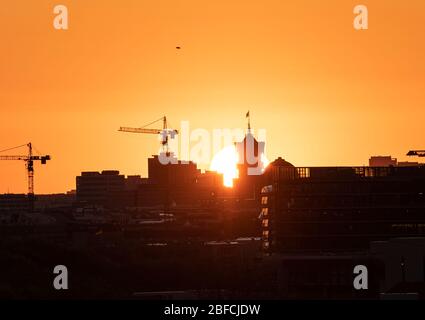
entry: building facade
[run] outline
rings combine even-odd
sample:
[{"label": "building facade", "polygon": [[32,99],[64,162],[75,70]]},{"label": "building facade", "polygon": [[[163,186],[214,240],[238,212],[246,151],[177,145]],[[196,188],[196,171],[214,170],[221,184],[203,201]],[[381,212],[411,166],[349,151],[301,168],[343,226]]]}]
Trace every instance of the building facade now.
[{"label": "building facade", "polygon": [[304,250],[322,251],[331,250],[355,251],[368,248],[371,241],[382,241],[401,236],[425,236],[425,165],[414,167],[325,167],[307,168],[273,167],[271,174],[272,183],[263,189],[261,199],[264,248],[272,252],[282,252]]},{"label": "building facade", "polygon": [[[304,168],[275,166],[270,168],[270,184],[262,188],[261,194],[262,246],[266,258],[274,265],[276,277],[274,280],[279,296],[287,298],[309,298],[388,299],[395,296],[402,298],[425,298],[425,257],[424,253],[425,229],[425,166],[407,167],[332,167]],[[368,269],[368,290],[356,290],[353,286],[354,268],[360,264]]]},{"label": "building facade", "polygon": [[76,177],[76,201],[81,205],[87,204],[92,205],[97,205],[107,207],[116,207],[125,206],[128,202],[131,196],[130,192],[126,192],[126,181],[125,176],[120,174],[119,171],[113,170],[106,170],[101,172],[84,172],[79,176]]}]

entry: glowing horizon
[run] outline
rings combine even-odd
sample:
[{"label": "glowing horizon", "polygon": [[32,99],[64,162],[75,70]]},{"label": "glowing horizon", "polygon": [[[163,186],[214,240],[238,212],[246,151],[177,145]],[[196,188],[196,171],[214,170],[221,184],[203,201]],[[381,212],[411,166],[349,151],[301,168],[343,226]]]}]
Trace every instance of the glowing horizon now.
[{"label": "glowing horizon", "polygon": [[[215,128],[246,128],[245,113],[250,109],[252,128],[267,128],[267,155],[272,161],[280,156],[297,166],[340,166],[367,165],[369,157],[376,155],[389,155],[402,161],[413,161],[405,155],[409,149],[424,149],[422,122],[425,117],[425,43],[423,39],[425,15],[425,0],[366,1],[369,11],[369,30],[356,31],[353,27],[353,2],[336,0],[317,1],[301,0],[294,2],[272,0],[256,1],[151,1],[115,0],[65,1],[69,11],[69,30],[53,29],[53,2],[48,0],[3,2],[0,12],[0,35],[2,39],[0,54],[0,150],[31,142],[44,154],[52,155],[52,160],[45,166],[35,165],[35,190],[36,194],[64,192],[76,188],[75,177],[84,171],[118,170],[127,175],[147,175],[147,158],[158,151],[158,142],[155,136],[125,135],[116,131],[121,126],[138,127],[164,115],[174,124],[186,119],[195,127],[211,131]],[[26,167],[19,161],[0,161],[0,192],[27,193]]]}]

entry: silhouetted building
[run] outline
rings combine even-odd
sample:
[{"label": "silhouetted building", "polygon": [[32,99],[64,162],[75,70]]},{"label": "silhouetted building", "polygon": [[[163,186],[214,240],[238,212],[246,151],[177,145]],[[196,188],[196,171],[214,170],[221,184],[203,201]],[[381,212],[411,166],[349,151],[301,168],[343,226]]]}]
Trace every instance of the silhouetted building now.
[{"label": "silhouetted building", "polygon": [[[385,268],[381,286],[383,292],[389,292],[396,293],[401,292],[418,293],[425,294],[425,238],[421,237],[405,237],[401,238],[394,238],[387,241],[379,241],[371,243],[370,253],[374,256],[382,261]],[[425,224],[421,227],[425,230]]]},{"label": "silhouetted building", "polygon": [[0,212],[28,212],[30,203],[26,194],[3,194],[1,195],[0,196]]},{"label": "silhouetted building", "polygon": [[368,247],[371,241],[387,240],[395,237],[408,236],[425,236],[425,230],[425,166],[407,167],[292,167],[270,167],[272,174],[272,182],[263,189],[261,201],[262,209],[264,248],[269,252],[281,252],[305,250],[320,251],[351,251],[362,250]]},{"label": "silhouetted building", "polygon": [[126,190],[135,190],[137,189],[139,185],[144,185],[148,183],[149,182],[147,178],[143,178],[139,175],[128,175],[126,179],[125,180],[125,186]]},{"label": "silhouetted building", "polygon": [[[279,297],[287,299],[357,299],[378,299],[381,288],[380,284],[385,276],[385,267],[381,261],[375,257],[363,253],[351,252],[340,252],[337,254],[314,252],[301,252],[281,254],[274,260],[276,277],[274,284]],[[365,265],[368,269],[368,290],[356,290],[353,286],[353,268],[357,265]]]},{"label": "silhouetted building", "polygon": [[402,167],[412,167],[422,165],[418,162],[402,161],[403,162],[399,162],[398,161],[397,166]]},{"label": "silhouetted building", "polygon": [[[388,292],[403,293],[406,298],[405,292],[414,293],[424,296],[424,271],[425,201],[425,166],[407,167],[293,167],[281,161],[282,166],[269,166],[267,172],[270,183],[263,187],[260,200],[261,210],[263,248],[267,260],[274,265],[276,277],[274,281],[279,296],[287,298],[387,298]],[[358,265],[363,265],[368,268],[369,290],[354,290],[353,285],[353,268]]]},{"label": "silhouetted building", "polygon": [[369,160],[369,166],[372,167],[383,167],[396,166],[401,167],[416,166],[421,165],[420,163],[416,162],[403,161],[399,162],[396,158],[392,158],[391,156],[372,156]]},{"label": "silhouetted building", "polygon": [[223,192],[222,175],[212,172],[201,173],[194,162],[177,161],[167,164],[162,164],[157,156],[148,159],[148,178],[143,178],[138,175],[125,176],[119,174],[119,171],[85,172],[76,178],[77,184],[76,198],[79,206],[88,205],[98,205],[103,207],[114,208],[162,206],[168,207],[179,205],[191,205],[208,204]]},{"label": "silhouetted building", "polygon": [[120,175],[118,171],[110,170],[100,172],[82,172],[81,176],[76,176],[76,192],[77,202],[80,204],[98,205],[106,207],[118,207],[133,206],[135,201],[135,194],[126,189],[126,180],[124,175]]},{"label": "silhouetted building", "polygon": [[223,188],[220,175],[214,172],[208,172],[202,173],[193,162],[178,161],[177,159],[167,164],[162,164],[156,155],[148,159],[148,184],[139,185],[137,193],[137,206],[143,206],[166,205],[164,206],[189,205],[197,206],[212,201]]},{"label": "silhouetted building", "polygon": [[397,159],[390,156],[372,156],[369,160],[369,166],[372,167],[380,167],[397,166]]},{"label": "silhouetted building", "polygon": [[63,209],[72,207],[76,200],[76,193],[72,191],[60,194],[54,194],[38,195],[36,196],[35,207],[37,209],[43,210],[50,209],[58,209],[62,208]]},{"label": "silhouetted building", "polygon": [[150,183],[146,184],[142,184],[138,186],[136,193],[136,207],[157,206],[168,206],[170,202],[166,186],[165,185],[153,184]]},{"label": "silhouetted building", "polygon": [[185,185],[192,184],[196,182],[196,177],[200,172],[197,168],[196,164],[192,162],[185,162],[175,159],[175,161],[170,163],[165,164],[161,163],[159,158],[156,154],[153,157],[148,159],[148,175],[149,183],[154,184],[167,186],[172,186]]},{"label": "silhouetted building", "polygon": [[236,149],[238,156],[238,163],[237,167],[239,174],[238,179],[235,180],[234,185],[236,195],[241,199],[249,199],[254,200],[258,198],[261,188],[264,183],[262,173],[263,175],[264,167],[263,160],[264,154],[265,142],[258,142],[252,134],[249,128],[247,133],[242,141],[235,143]]}]

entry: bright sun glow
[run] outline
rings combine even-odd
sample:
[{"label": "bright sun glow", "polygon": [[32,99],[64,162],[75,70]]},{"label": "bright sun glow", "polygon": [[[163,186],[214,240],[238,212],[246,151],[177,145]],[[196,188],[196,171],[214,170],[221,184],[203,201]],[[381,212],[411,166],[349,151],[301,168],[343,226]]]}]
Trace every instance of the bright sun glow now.
[{"label": "bright sun glow", "polygon": [[[238,155],[235,146],[231,145],[231,146],[226,147],[216,154],[213,159],[210,166],[210,170],[215,171],[223,175],[223,182],[224,186],[229,187],[233,187],[233,180],[239,177],[239,173],[237,167],[238,159]],[[261,160],[263,171],[268,166],[269,162],[265,154],[261,154]]]},{"label": "bright sun glow", "polygon": [[265,153],[261,154],[261,161],[263,166],[262,169],[263,167],[262,171],[264,172],[265,168],[266,169],[270,162],[267,158],[265,154],[263,154]]},{"label": "bright sun glow", "polygon": [[223,184],[227,187],[233,187],[233,179],[238,178],[238,168],[237,170],[238,155],[234,145],[226,147],[216,154],[213,159],[210,166],[210,170],[223,174]]}]

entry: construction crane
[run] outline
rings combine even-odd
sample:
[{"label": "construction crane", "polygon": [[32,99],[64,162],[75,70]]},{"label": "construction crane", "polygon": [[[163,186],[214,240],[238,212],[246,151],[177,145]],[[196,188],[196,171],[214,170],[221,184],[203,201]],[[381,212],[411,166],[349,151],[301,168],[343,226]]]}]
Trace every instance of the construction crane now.
[{"label": "construction crane", "polygon": [[[169,146],[168,144],[169,138],[174,138],[174,135],[178,134],[178,130],[168,128],[166,115],[164,116],[159,119],[152,122],[144,126],[139,128],[125,127],[121,127],[120,126],[119,131],[125,132],[136,133],[155,134],[159,134],[161,135],[161,139],[162,151],[166,153],[168,156],[169,152]],[[160,122],[158,121],[162,121],[163,125],[163,129],[157,129],[145,128],[155,123]]]},{"label": "construction crane", "polygon": [[412,156],[425,157],[425,150],[412,150],[407,153],[407,156]]},{"label": "construction crane", "polygon": [[15,147],[0,151],[0,152],[4,152],[26,146],[28,147],[28,155],[0,155],[0,160],[18,160],[25,161],[28,178],[28,198],[30,202],[30,209],[33,210],[34,206],[34,161],[40,161],[43,165],[47,163],[48,160],[51,160],[51,157],[48,155],[39,156],[37,155],[33,155],[33,151],[32,143],[27,144]]}]

